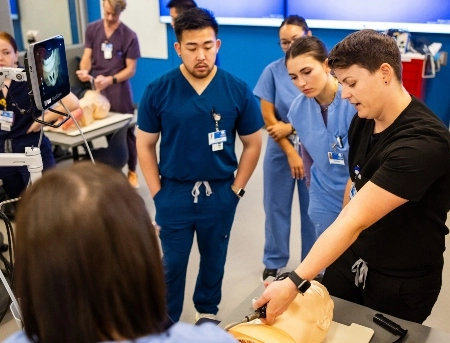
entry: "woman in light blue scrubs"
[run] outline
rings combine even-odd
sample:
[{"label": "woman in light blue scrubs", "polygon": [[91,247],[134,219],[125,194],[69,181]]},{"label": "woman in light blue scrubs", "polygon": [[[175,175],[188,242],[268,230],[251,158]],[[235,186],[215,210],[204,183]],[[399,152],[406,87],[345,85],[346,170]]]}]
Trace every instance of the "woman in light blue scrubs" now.
[{"label": "woman in light blue scrubs", "polygon": [[296,130],[301,142],[301,148],[310,199],[308,211],[309,217],[315,226],[317,237],[335,220],[342,208],[343,196],[346,184],[349,178],[348,165],[348,129],[356,110],[350,102],[341,98],[341,87],[331,73],[327,63],[327,50],[324,44],[316,37],[301,37],[291,45],[286,57],[286,66],[289,74],[295,86],[301,91],[301,95],[294,100],[289,111],[288,118]]},{"label": "woman in light blue scrubs", "polygon": [[[309,199],[308,193],[301,169],[302,164],[298,144],[294,144],[297,140],[297,136],[293,134],[294,128],[289,122],[287,115],[292,102],[300,93],[290,80],[285,64],[285,58],[283,57],[269,64],[262,73],[254,89],[254,93],[260,100],[263,117],[269,134],[263,166],[264,182],[264,208],[266,216],[265,223],[265,241],[263,262],[265,266],[263,274],[263,280],[269,276],[276,276],[279,270],[287,265],[289,257],[289,240],[290,236],[292,203],[294,191],[297,186],[299,198],[301,218],[301,260],[305,257],[315,241],[315,230],[307,214]],[[279,29],[280,45],[284,53],[287,51],[294,40],[299,37],[311,34],[304,18],[292,14],[284,20]]]}]

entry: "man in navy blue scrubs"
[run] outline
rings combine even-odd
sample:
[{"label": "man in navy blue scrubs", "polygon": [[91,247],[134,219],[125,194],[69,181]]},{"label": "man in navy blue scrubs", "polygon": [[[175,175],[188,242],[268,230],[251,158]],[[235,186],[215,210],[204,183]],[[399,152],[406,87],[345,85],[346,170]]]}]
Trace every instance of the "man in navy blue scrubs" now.
[{"label": "man in navy blue scrubs", "polygon": [[[139,106],[137,141],[139,163],[155,203],[157,221],[161,228],[160,235],[162,246],[166,280],[169,315],[175,321],[179,320],[182,310],[187,266],[194,235],[196,234],[201,257],[199,272],[193,298],[197,313],[197,319],[202,317],[215,318],[221,298],[221,287],[229,237],[237,204],[256,165],[260,154],[262,118],[256,99],[245,83],[215,65],[216,58],[221,42],[217,39],[218,23],[209,11],[201,8],[192,8],[180,14],[175,20],[174,27],[177,38],[175,48],[182,61],[181,65],[152,82],[145,91]],[[235,154],[236,133],[244,145],[239,162]],[[159,166],[156,146],[160,135]]]}]

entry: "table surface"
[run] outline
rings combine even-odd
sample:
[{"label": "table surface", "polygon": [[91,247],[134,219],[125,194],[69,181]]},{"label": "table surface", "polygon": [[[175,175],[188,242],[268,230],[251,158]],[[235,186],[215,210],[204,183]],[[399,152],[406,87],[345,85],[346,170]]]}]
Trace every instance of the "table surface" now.
[{"label": "table surface", "polygon": [[[73,136],[68,135],[62,132],[47,130],[45,134],[53,144],[63,146],[67,148],[73,148],[84,144],[84,140],[81,134]],[[92,140],[109,134],[114,132],[122,127],[125,121],[130,119],[129,115],[125,116],[125,114],[123,120],[122,120],[97,128],[94,130],[83,133],[87,141],[92,141]],[[133,115],[130,122],[130,126],[135,125],[136,123],[136,115]],[[115,112],[110,114],[116,114]]]},{"label": "table surface", "polygon": [[[374,334],[369,343],[384,343],[396,341],[399,337],[392,334],[380,326],[373,322],[374,315],[381,312],[334,297],[332,297],[334,304],[333,321],[347,325],[354,323],[374,329]],[[416,323],[394,317],[389,315],[383,314],[384,316],[398,324],[404,329],[408,331],[407,338],[402,342],[409,343],[450,343],[450,333],[445,332]],[[264,289],[262,282],[246,299],[236,306],[237,307],[218,325],[223,328],[229,324],[243,319],[247,315],[253,311],[252,304],[252,299],[261,295]]]}]

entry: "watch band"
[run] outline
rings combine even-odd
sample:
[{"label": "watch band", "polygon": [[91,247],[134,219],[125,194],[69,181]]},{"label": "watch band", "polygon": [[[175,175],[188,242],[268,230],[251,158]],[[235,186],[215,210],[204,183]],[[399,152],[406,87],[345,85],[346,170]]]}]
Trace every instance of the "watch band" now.
[{"label": "watch band", "polygon": [[113,85],[114,84],[118,83],[117,82],[117,80],[115,76],[112,76]]},{"label": "watch band", "polygon": [[292,128],[291,134],[293,135],[297,135],[297,133],[294,127],[293,127],[291,124]]},{"label": "watch band", "polygon": [[296,286],[298,290],[301,294],[303,294],[308,290],[311,285],[310,281],[302,279],[295,271],[291,271],[288,275],[288,278],[290,278]]},{"label": "watch band", "polygon": [[244,196],[245,192],[246,191],[242,188],[238,187],[234,185],[231,185],[231,187],[234,193],[239,197],[240,197]]}]

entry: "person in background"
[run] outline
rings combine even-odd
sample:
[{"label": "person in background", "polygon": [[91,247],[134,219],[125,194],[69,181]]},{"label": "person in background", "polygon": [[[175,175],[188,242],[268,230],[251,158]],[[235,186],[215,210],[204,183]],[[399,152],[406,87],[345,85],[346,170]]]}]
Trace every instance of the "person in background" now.
[{"label": "person in background", "polygon": [[[34,121],[32,115],[32,110],[36,114],[40,112],[31,102],[27,82],[19,82],[9,79],[5,79],[4,85],[0,91],[0,153],[25,153],[25,147],[40,147],[44,171],[55,166],[55,161],[53,156],[51,143],[47,137],[43,135],[39,146],[42,125]],[[30,175],[26,166],[19,166],[17,167],[0,167],[0,178],[3,183],[3,188],[10,199],[17,198],[29,184]],[[0,32],[0,67],[18,68],[18,51],[15,39],[8,32]],[[70,93],[61,100],[70,112],[78,107],[78,100],[74,94]],[[60,115],[50,111],[45,111],[43,115],[38,116],[38,119],[50,122],[60,118]],[[62,112],[66,112],[62,105],[59,104],[53,107]]]},{"label": "person in background", "polygon": [[[160,234],[168,295],[168,312],[173,321],[179,321],[183,306],[187,265],[195,233],[200,254],[200,266],[193,298],[197,313],[196,318],[216,318],[221,297],[221,288],[230,233],[238,201],[244,194],[244,189],[257,164],[261,147],[261,128],[263,123],[256,99],[245,83],[214,64],[216,55],[221,43],[217,38],[218,25],[212,14],[207,9],[193,8],[179,14],[174,23],[176,38],[175,48],[182,61],[181,65],[165,74],[148,85],[140,102],[137,135],[138,156],[141,168],[156,207],[156,221],[161,228]],[[237,134],[244,145],[239,162],[235,153],[235,142]],[[156,146],[161,135],[158,164]]]},{"label": "person in background", "polygon": [[[193,0],[171,0],[167,3],[166,7],[170,9],[171,22],[171,26],[174,27],[174,21],[179,14],[186,10],[193,8],[198,7],[195,1]],[[216,57],[215,65],[220,66],[219,54],[217,54]]]},{"label": "person in background", "polygon": [[[341,98],[342,88],[330,72],[327,62],[327,48],[317,37],[299,37],[291,46],[286,55],[286,65],[290,78],[301,93],[293,102],[288,113],[288,117],[292,125],[296,130],[301,143],[301,152],[306,183],[309,190],[309,201],[308,214],[315,228],[316,240],[336,218],[342,208],[345,187],[349,176],[348,169],[348,129],[355,112],[355,107],[347,100]],[[321,271],[319,278],[323,275]]]},{"label": "person in background", "polygon": [[395,40],[391,37],[373,30],[366,29],[351,34],[338,43],[330,52],[328,64],[342,85],[341,96],[356,106],[357,114],[352,121],[349,131],[350,152],[347,167],[350,174],[346,189],[343,209],[339,216],[319,238],[304,261],[284,280],[271,283],[254,305],[255,309],[268,302],[266,322],[271,324],[276,316],[283,312],[298,293],[319,271],[326,268],[323,283],[331,295],[366,306],[378,311],[407,320],[421,323],[429,316],[441,290],[445,236],[450,232],[445,223],[450,209],[450,132],[438,117],[421,101],[408,93],[402,83],[401,55]]},{"label": "person in background", "polygon": [[171,26],[174,27],[174,21],[179,14],[186,10],[197,7],[196,1],[192,0],[171,0],[167,3],[166,7],[169,8],[170,12],[171,19]]},{"label": "person in background", "polygon": [[[139,42],[135,33],[130,28],[120,21],[120,16],[127,6],[126,0],[102,0],[104,18],[89,24],[86,29],[85,38],[85,48],[80,63],[80,69],[76,73],[81,82],[94,81],[95,89],[100,91],[110,102],[112,112],[125,113],[134,113],[133,97],[129,79],[135,75],[137,60],[140,56]],[[128,179],[133,187],[138,188],[139,184],[136,172],[137,160],[135,126],[128,128],[127,137],[127,143],[129,156],[128,163]]]},{"label": "person in background", "polygon": [[[298,192],[301,217],[301,261],[306,256],[316,239],[315,229],[308,215],[309,195],[303,175],[303,164],[300,154],[298,140],[294,127],[290,124],[287,115],[292,101],[300,94],[299,90],[292,82],[287,72],[284,56],[268,65],[263,71],[253,91],[260,100],[262,115],[269,135],[263,164],[264,188],[265,234],[265,240],[263,262],[265,266],[262,276],[263,281],[269,276],[276,277],[280,269],[286,267],[289,257],[289,245],[293,194],[296,186]],[[304,18],[297,15],[290,15],[282,23],[279,29],[279,45],[285,54],[295,39],[302,36],[312,35]]]},{"label": "person in background", "polygon": [[167,328],[164,281],[157,235],[142,199],[120,173],[105,165],[85,161],[47,172],[25,192],[18,208],[16,225],[15,266],[15,290],[20,302],[24,330],[11,335],[5,342],[12,343],[42,342],[89,343],[109,341],[146,343],[181,342],[216,342],[229,343],[236,342],[231,336],[213,324],[207,323],[197,326],[179,323]]}]

